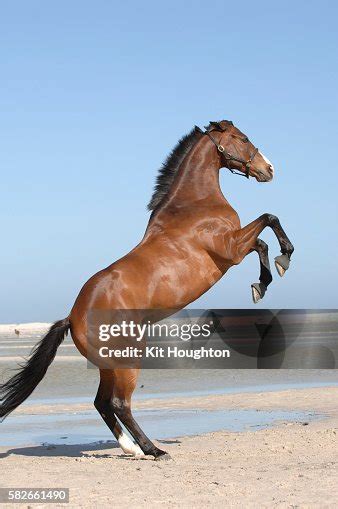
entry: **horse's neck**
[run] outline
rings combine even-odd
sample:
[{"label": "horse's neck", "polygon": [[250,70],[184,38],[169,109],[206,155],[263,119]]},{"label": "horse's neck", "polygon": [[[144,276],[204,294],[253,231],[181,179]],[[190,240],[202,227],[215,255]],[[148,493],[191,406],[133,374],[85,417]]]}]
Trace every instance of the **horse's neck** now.
[{"label": "horse's neck", "polygon": [[162,216],[173,209],[178,208],[193,206],[203,201],[211,206],[221,202],[226,202],[220,188],[219,179],[219,158],[216,150],[208,141],[204,136],[190,151],[182,163],[178,171],[167,197],[163,200],[163,204],[160,206],[156,216]]}]

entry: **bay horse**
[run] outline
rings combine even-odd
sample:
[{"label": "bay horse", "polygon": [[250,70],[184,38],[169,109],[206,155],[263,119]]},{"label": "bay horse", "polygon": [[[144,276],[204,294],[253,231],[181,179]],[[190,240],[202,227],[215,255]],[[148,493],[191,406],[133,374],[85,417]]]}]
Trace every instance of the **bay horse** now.
[{"label": "bay horse", "polygon": [[[90,310],[139,309],[182,309],[207,291],[233,266],[238,264],[251,252],[257,252],[260,260],[260,281],[252,285],[252,294],[255,302],[262,298],[272,279],[269,262],[267,245],[258,237],[266,227],[270,227],[278,239],[282,253],[275,261],[278,273],[282,276],[289,266],[290,259],[294,248],[283,230],[277,217],[266,212],[243,228],[237,213],[223,196],[219,182],[219,170],[224,167],[236,174],[254,178],[259,182],[268,182],[273,178],[274,168],[270,162],[232,122],[224,120],[210,123],[204,131],[195,126],[190,133],[181,138],[159,172],[154,192],[148,207],[152,211],[143,239],[132,251],[90,278],[82,288],[68,317],[55,323],[46,335],[35,347],[30,357],[17,373],[0,387],[1,404],[0,418],[4,418],[24,401],[33,391],[44,376],[66,334],[70,330],[74,343],[82,355],[87,357],[87,317]],[[157,459],[169,459],[169,454],[154,445],[141,429],[133,417],[131,409],[131,399],[138,377],[139,369],[100,369],[100,382],[94,405],[125,453],[135,456],[150,455]],[[128,430],[134,441],[122,430],[121,423]]]}]

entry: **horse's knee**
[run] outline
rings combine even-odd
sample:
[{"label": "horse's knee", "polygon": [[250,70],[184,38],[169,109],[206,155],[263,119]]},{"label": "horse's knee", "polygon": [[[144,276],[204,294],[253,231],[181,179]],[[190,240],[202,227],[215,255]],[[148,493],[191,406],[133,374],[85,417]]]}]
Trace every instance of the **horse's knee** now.
[{"label": "horse's knee", "polygon": [[269,213],[264,213],[266,214],[263,214],[264,221],[266,222],[267,226],[271,226],[272,227],[280,224],[280,222],[277,216],[274,215]]}]

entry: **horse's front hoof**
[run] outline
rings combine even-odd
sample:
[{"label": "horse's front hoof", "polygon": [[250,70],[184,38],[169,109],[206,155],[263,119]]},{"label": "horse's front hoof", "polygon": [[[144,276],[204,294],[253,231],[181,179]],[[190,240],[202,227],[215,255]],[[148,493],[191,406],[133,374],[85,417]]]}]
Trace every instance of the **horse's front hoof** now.
[{"label": "horse's front hoof", "polygon": [[255,304],[264,297],[266,290],[266,286],[262,283],[255,283],[251,285],[252,295],[253,301]]},{"label": "horse's front hoof", "polygon": [[155,456],[155,461],[168,461],[172,460],[172,458],[169,454],[165,452],[165,453],[160,455],[156,457]]},{"label": "horse's front hoof", "polygon": [[283,277],[286,271],[289,267],[290,263],[290,258],[286,255],[280,255],[275,258],[275,263],[276,269],[280,277]]}]

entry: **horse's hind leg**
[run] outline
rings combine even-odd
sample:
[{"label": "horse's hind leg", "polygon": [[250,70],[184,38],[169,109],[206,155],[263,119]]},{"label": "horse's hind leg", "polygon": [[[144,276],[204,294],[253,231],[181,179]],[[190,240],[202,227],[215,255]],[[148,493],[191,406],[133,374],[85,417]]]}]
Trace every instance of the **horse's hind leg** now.
[{"label": "horse's hind leg", "polygon": [[265,242],[258,238],[256,242],[255,247],[251,250],[257,252],[259,256],[260,266],[260,272],[259,283],[254,283],[251,285],[252,293],[252,297],[255,304],[264,297],[266,291],[268,286],[272,281],[272,276],[270,268],[269,258],[268,253],[268,246]]},{"label": "horse's hind leg", "polygon": [[113,410],[111,401],[113,392],[113,372],[108,370],[100,370],[100,384],[94,403],[95,408],[97,409],[104,421],[112,432],[117,440],[121,448],[126,454],[130,454],[134,456],[142,456],[144,455],[140,447],[136,444],[125,434],[117,420]]},{"label": "horse's hind leg", "polygon": [[131,397],[136,385],[138,374],[138,370],[134,369],[115,369],[114,374],[113,394],[112,403],[114,413],[130,433],[138,444],[145,455],[151,455],[155,457],[155,459],[170,459],[169,454],[162,450],[156,447],[144,433],[135,420],[131,411]]}]

